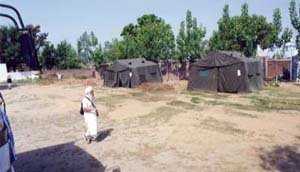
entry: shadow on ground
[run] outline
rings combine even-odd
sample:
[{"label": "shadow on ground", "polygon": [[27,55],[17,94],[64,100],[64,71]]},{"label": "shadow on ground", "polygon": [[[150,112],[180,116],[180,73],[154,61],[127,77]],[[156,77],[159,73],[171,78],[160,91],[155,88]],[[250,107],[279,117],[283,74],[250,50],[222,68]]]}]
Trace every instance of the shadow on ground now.
[{"label": "shadow on ground", "polygon": [[265,153],[259,157],[263,160],[261,161],[263,161],[261,165],[264,169],[272,171],[276,170],[280,172],[300,172],[300,145],[295,145],[293,146],[277,146],[272,149],[272,151],[268,152],[263,152]]},{"label": "shadow on ground", "polygon": [[82,149],[78,147],[72,142],[68,143],[39,149],[23,153],[17,155],[18,160],[14,163],[15,171],[30,172],[75,172],[73,171],[80,172],[104,172],[105,168],[102,163],[86,152]]},{"label": "shadow on ground", "polygon": [[96,139],[96,142],[101,142],[107,138],[107,137],[111,135],[111,133],[113,130],[113,128],[108,128],[110,129],[103,130],[99,132],[98,131],[98,135]]},{"label": "shadow on ground", "polygon": [[[9,89],[7,84],[0,84],[0,90],[5,90]],[[12,89],[19,86],[20,85],[13,84],[12,85],[11,89]]]}]

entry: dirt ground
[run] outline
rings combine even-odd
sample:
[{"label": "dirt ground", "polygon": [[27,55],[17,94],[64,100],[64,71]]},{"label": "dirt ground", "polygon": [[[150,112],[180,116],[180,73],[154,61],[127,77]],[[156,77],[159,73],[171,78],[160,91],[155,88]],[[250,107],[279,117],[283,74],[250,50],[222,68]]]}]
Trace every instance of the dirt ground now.
[{"label": "dirt ground", "polygon": [[112,167],[119,167],[122,172],[240,172],[276,171],[281,172],[300,172],[300,86],[292,83],[283,83],[278,87],[266,86],[263,90],[247,94],[230,94],[195,92],[185,91],[186,81],[172,83],[174,88],[167,91],[143,91],[139,89],[114,89],[102,87],[100,82],[95,88],[96,102],[100,110],[99,125],[100,132],[97,141],[89,145],[84,141],[83,136],[85,129],[83,118],[79,114],[80,102],[84,92],[83,82],[78,80],[69,80],[47,84],[38,83],[32,84],[22,84],[10,90],[3,90],[2,92],[6,101],[8,114],[10,118],[15,138],[18,159],[14,165],[16,170],[28,172],[55,171],[103,172]]}]

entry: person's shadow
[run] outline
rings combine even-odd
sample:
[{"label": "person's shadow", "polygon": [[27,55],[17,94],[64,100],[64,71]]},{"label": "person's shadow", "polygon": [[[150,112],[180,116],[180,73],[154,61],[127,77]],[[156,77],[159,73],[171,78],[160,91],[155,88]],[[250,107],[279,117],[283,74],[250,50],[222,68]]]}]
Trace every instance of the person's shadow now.
[{"label": "person's shadow", "polygon": [[98,132],[96,140],[96,142],[101,142],[107,138],[109,136],[110,136],[113,130],[113,128],[108,128],[110,129],[101,130],[103,131]]},{"label": "person's shadow", "polygon": [[105,172],[106,167],[102,163],[96,159],[91,155],[84,150],[77,146],[72,142],[67,143],[48,147],[34,150],[27,152],[17,154],[17,159],[13,165],[16,172],[20,171],[21,172]]},{"label": "person's shadow", "polygon": [[263,153],[260,157],[262,161],[262,165],[261,163],[262,168],[263,168],[267,170],[276,170],[280,172],[300,172],[300,145],[295,145],[289,146],[291,145],[288,145],[284,146],[278,146],[274,147],[272,151],[266,152]]}]

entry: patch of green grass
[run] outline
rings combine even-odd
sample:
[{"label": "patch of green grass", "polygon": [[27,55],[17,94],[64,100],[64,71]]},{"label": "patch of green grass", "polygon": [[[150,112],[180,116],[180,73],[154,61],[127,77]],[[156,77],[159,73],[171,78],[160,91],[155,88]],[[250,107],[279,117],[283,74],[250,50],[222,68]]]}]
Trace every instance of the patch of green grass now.
[{"label": "patch of green grass", "polygon": [[224,99],[228,97],[230,95],[223,93],[208,92],[194,91],[186,91],[188,90],[184,91],[183,90],[182,94],[194,96],[205,97],[203,98],[219,99]]},{"label": "patch of green grass", "polygon": [[276,97],[291,98],[299,98],[300,100],[300,93],[290,90],[285,89],[280,87],[267,86],[262,89],[263,90],[253,92],[253,93],[248,94],[244,96],[242,96],[246,98],[250,96],[250,97],[254,95],[255,96],[259,96],[263,95],[272,97]]},{"label": "patch of green grass", "polygon": [[114,110],[117,104],[122,102],[124,100],[128,98],[128,96],[126,95],[109,95],[111,96],[98,97],[94,100],[97,102],[99,102],[103,104],[108,107],[109,107],[110,112],[111,111]]},{"label": "patch of green grass", "polygon": [[121,95],[113,94],[112,95],[103,97],[98,97],[94,100],[97,101],[111,103],[119,102],[121,100],[127,99],[128,97],[127,95],[119,94]]},{"label": "patch of green grass", "polygon": [[173,100],[175,101],[172,101],[166,104],[177,107],[180,107],[186,110],[195,110],[197,111],[202,110],[200,107],[194,104],[182,101],[177,100]]},{"label": "patch of green grass", "polygon": [[242,117],[253,118],[257,118],[257,115],[256,115],[249,113],[239,111],[230,109],[228,112],[229,114],[234,115],[241,116]]},{"label": "patch of green grass", "polygon": [[246,132],[246,131],[235,127],[234,128],[235,124],[230,122],[224,121],[220,121],[214,118],[210,117],[208,118],[207,118],[202,121],[201,122],[199,126],[204,128],[210,130],[218,132],[225,134],[235,135],[238,134],[245,134]]},{"label": "patch of green grass", "polygon": [[168,96],[162,92],[160,93],[162,94],[158,94],[150,92],[133,92],[129,93],[131,96],[133,98],[140,101],[145,102],[151,102],[166,101],[171,100],[175,97]]},{"label": "patch of green grass", "polygon": [[184,111],[180,110],[178,110],[178,109],[166,106],[163,106],[158,108],[154,111],[144,116],[140,117],[139,118],[139,122],[144,124],[148,124],[153,122],[157,123],[158,122],[167,122],[174,116]]},{"label": "patch of green grass", "polygon": [[191,100],[191,102],[195,104],[199,104],[199,103],[203,102],[202,99],[201,99],[198,97],[192,97]]}]

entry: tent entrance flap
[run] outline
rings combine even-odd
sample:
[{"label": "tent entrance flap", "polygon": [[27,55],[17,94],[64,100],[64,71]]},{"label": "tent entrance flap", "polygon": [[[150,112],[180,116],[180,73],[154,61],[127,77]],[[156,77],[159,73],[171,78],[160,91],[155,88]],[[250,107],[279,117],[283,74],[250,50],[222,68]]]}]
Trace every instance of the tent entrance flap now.
[{"label": "tent entrance flap", "polygon": [[128,70],[124,71],[118,73],[119,83],[119,87],[129,87],[131,79],[130,75],[130,71]]},{"label": "tent entrance flap", "polygon": [[227,92],[236,93],[242,90],[243,86],[243,82],[242,82],[244,78],[243,76],[245,75],[243,69],[242,71],[243,67],[242,63],[238,64],[236,64],[231,66],[227,66],[225,67],[219,68],[219,76],[218,91],[223,92]]}]

